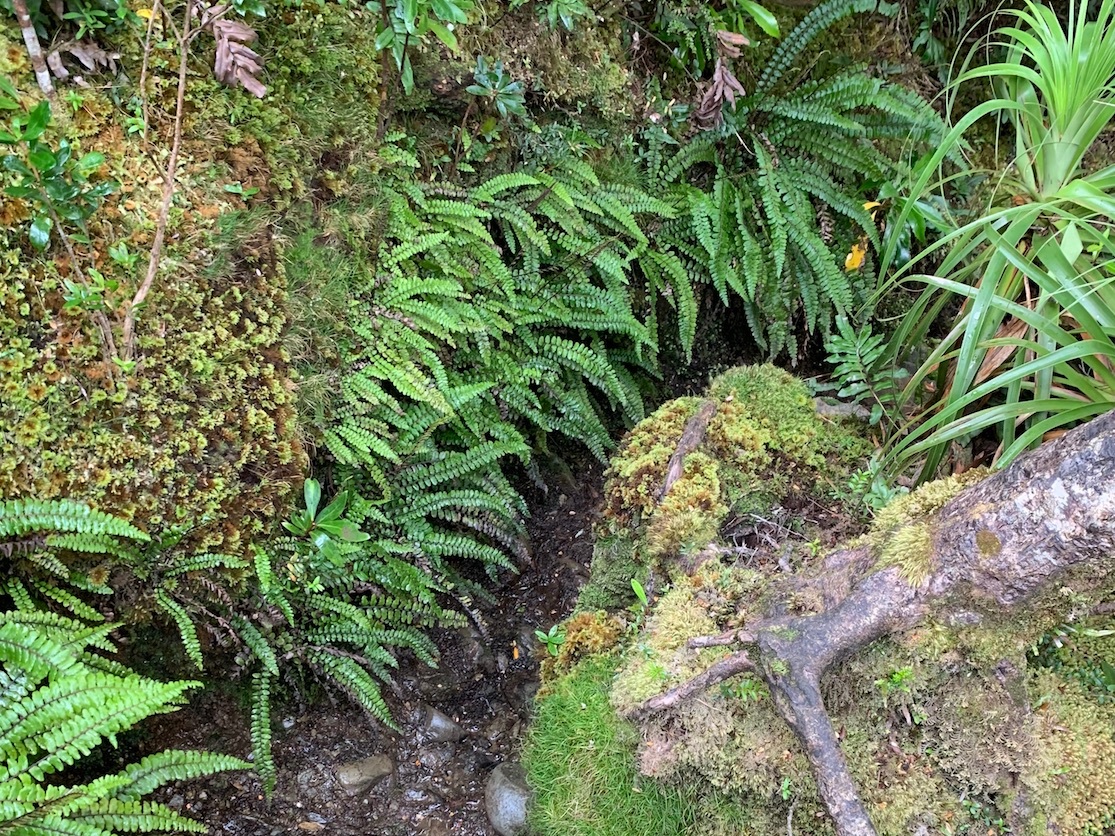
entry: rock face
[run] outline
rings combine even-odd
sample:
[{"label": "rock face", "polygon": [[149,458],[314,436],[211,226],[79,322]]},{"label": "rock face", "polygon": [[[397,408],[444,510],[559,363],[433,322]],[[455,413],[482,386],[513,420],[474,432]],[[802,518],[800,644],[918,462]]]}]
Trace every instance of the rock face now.
[{"label": "rock face", "polygon": [[532,794],[526,780],[525,771],[519,763],[507,762],[496,767],[491,774],[486,787],[486,810],[493,828],[502,836],[520,836],[526,832],[528,809]]},{"label": "rock face", "polygon": [[363,759],[341,765],[337,769],[337,779],[341,786],[350,794],[357,795],[366,791],[377,782],[394,771],[394,765],[391,759],[385,755],[374,755]]}]

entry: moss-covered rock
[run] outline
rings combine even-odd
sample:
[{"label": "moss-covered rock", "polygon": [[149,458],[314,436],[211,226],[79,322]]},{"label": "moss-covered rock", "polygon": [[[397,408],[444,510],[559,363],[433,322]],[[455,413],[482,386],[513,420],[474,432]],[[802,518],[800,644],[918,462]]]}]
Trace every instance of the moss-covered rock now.
[{"label": "moss-covered rock", "polygon": [[[771,614],[813,613],[824,608],[826,571],[838,566],[854,580],[886,566],[899,566],[914,585],[928,574],[936,514],[959,492],[985,475],[976,471],[925,486],[885,507],[845,564],[827,564],[817,550],[794,548],[773,554],[725,540],[726,520],[778,506],[803,509],[831,500],[832,484],[861,446],[846,431],[818,420],[807,394],[792,378],[768,366],[729,371],[712,383],[705,399],[687,398],[669,403],[633,430],[609,469],[604,522],[589,589],[608,590],[623,602],[623,589],[640,569],[658,580],[657,596],[627,629],[628,643],[599,687],[619,715],[640,716],[633,708],[704,671],[729,651],[723,647],[690,648],[689,638],[725,634]],[[915,629],[889,636],[845,659],[824,680],[824,699],[867,811],[883,836],[925,832],[1100,834],[1115,821],[1115,707],[1103,703],[1115,685],[1115,645],[1095,620],[1058,630],[1056,643],[1040,641],[1063,618],[1084,617],[1111,585],[1107,578],[1069,578],[1062,586],[1034,600],[1027,616],[948,611],[947,601]],[[627,751],[643,776],[712,804],[707,820],[696,803],[686,834],[716,833],[726,809],[739,809],[738,832],[767,836],[784,833],[791,808],[796,831],[831,834],[808,760],[758,677],[744,674],[637,723],[640,744]],[[658,501],[670,458],[690,421],[710,399],[718,406],[703,440],[674,486],[685,500],[670,504],[673,489]],[[993,556],[1000,545],[994,536],[977,537],[974,561]],[[549,710],[549,693],[542,694],[540,712]],[[547,834],[573,833],[554,825]]]}]

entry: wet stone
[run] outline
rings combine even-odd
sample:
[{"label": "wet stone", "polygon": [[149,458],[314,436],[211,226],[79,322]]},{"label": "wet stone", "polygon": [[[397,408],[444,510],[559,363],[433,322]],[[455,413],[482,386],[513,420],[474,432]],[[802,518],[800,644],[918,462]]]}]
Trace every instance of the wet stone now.
[{"label": "wet stone", "polygon": [[363,759],[342,765],[337,768],[337,778],[341,786],[352,795],[360,794],[394,771],[394,765],[391,759],[385,755],[374,755]]},{"label": "wet stone", "polygon": [[505,762],[496,767],[489,777],[485,792],[486,810],[493,828],[502,836],[520,836],[526,832],[528,809],[532,794],[526,780],[525,771],[519,763]]},{"label": "wet stone", "polygon": [[451,742],[422,748],[416,753],[416,757],[424,767],[430,770],[439,770],[445,767],[452,759],[454,755],[454,748]]},{"label": "wet stone", "polygon": [[426,742],[454,742],[460,740],[465,734],[464,730],[447,715],[435,708],[427,707],[419,733]]}]

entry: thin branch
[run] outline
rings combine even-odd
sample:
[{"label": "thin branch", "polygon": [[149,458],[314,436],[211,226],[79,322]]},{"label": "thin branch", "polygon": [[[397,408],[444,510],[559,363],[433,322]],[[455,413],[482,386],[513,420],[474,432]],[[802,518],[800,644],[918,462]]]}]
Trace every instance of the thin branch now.
[{"label": "thin branch", "polygon": [[638,718],[668,709],[705,690],[739,673],[756,670],[756,666],[746,651],[739,651],[720,660],[701,674],[690,679],[680,685],[644,702],[629,713],[630,718]]},{"label": "thin branch", "polygon": [[180,62],[173,139],[164,179],[162,202],[145,277],[127,309],[123,329],[123,360],[131,361],[135,358],[136,341],[135,330],[137,309],[145,301],[158,272],[170,209],[174,195],[177,166],[181,143],[188,69],[189,49],[195,4],[195,0],[187,0],[181,29],[178,40],[180,53]]},{"label": "thin branch", "polygon": [[36,77],[40,89],[46,96],[53,96],[54,88],[51,78],[34,25],[30,16],[26,0],[12,0],[12,4]]},{"label": "thin branch", "polygon": [[142,107],[143,125],[142,140],[147,143],[150,117],[149,110],[149,104],[146,87],[153,33],[156,18],[161,14],[161,0],[154,0],[150,16],[147,21],[147,28],[145,36],[139,88]]}]

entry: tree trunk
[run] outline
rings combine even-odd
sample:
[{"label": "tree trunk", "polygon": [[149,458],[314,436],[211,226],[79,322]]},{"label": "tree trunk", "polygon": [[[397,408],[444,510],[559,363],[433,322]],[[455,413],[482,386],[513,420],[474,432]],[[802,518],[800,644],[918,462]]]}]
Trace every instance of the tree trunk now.
[{"label": "tree trunk", "polygon": [[694,640],[691,647],[737,642],[746,646],[701,676],[643,704],[633,713],[638,716],[666,708],[740,671],[754,668],[766,681],[778,711],[798,737],[813,768],[822,800],[841,836],[873,836],[875,830],[853,782],[821,697],[820,679],[835,662],[889,634],[915,626],[931,614],[953,624],[994,623],[1024,611],[1040,596],[1071,584],[1076,593],[1108,576],[1115,551],[1115,412],[1110,412],[1021,458],[1010,467],[961,492],[927,522],[927,563],[915,577],[898,565],[873,570],[858,582],[844,583],[850,567],[873,567],[876,559],[868,545],[835,553],[825,562],[831,576],[820,579],[826,593],[825,610],[817,615],[773,618],[730,636]]}]

